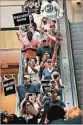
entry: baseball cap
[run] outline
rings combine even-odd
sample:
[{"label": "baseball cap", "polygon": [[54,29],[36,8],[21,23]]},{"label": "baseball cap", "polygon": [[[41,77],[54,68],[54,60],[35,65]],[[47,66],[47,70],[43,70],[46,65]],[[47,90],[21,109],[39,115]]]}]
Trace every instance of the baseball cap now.
[{"label": "baseball cap", "polygon": [[51,94],[53,92],[54,93],[58,93],[56,94],[60,95],[59,90],[55,89],[51,89]]},{"label": "baseball cap", "polygon": [[23,75],[25,76],[23,77],[28,79],[29,78],[30,80],[30,76],[28,75]]}]

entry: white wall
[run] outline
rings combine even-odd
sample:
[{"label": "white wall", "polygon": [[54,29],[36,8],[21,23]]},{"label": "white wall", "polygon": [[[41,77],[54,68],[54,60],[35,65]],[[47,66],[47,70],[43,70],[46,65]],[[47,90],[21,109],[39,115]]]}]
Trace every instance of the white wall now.
[{"label": "white wall", "polygon": [[4,5],[23,5],[25,0],[0,0],[0,4],[1,6]]},{"label": "white wall", "polygon": [[22,6],[7,6],[5,7],[6,6],[0,8],[1,12],[1,28],[3,28],[14,27],[13,16],[12,14],[14,14],[22,11]]}]

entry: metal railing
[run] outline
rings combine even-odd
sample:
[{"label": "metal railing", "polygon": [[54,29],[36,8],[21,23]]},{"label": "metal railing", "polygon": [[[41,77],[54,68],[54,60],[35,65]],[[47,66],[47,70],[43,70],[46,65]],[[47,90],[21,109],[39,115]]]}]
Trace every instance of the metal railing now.
[{"label": "metal railing", "polygon": [[63,0],[63,8],[65,12],[64,14],[66,27],[66,33],[67,39],[67,43],[68,57],[69,61],[70,73],[70,78],[72,91],[73,98],[72,96],[73,100],[71,101],[73,101],[73,105],[76,106],[78,106],[78,102],[77,93],[76,85],[75,74],[74,66],[73,57],[72,50],[71,39],[70,32],[69,21],[67,15],[66,1],[67,0]]},{"label": "metal railing", "polygon": [[[18,85],[21,84],[23,84],[23,80],[24,68],[24,52],[21,51],[20,58],[19,68],[18,81]],[[15,113],[19,118],[20,114],[20,102],[18,94],[17,93],[16,104],[16,109]]]}]

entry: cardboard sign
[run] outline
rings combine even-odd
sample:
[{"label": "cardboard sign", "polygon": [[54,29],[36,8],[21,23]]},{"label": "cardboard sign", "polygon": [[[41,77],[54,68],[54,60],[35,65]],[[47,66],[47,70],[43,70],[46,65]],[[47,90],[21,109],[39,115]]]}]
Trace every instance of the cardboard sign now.
[{"label": "cardboard sign", "polygon": [[4,92],[5,96],[6,96],[16,93],[15,86],[15,82],[14,78],[11,78],[11,79],[3,81]]},{"label": "cardboard sign", "polygon": [[29,24],[29,17],[28,12],[23,12],[19,13],[13,14],[14,25],[17,26],[22,25]]}]

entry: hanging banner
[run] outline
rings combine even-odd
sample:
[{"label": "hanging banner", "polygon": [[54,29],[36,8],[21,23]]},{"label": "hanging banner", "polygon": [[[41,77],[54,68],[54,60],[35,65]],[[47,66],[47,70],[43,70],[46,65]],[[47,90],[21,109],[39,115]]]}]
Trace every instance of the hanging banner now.
[{"label": "hanging banner", "polygon": [[23,12],[19,13],[13,14],[14,25],[17,26],[22,25],[29,24],[29,17],[28,12]]},{"label": "hanging banner", "polygon": [[12,78],[11,79],[3,81],[4,92],[5,96],[12,95],[10,94],[15,94],[16,93],[15,86],[15,80],[16,79]]}]

